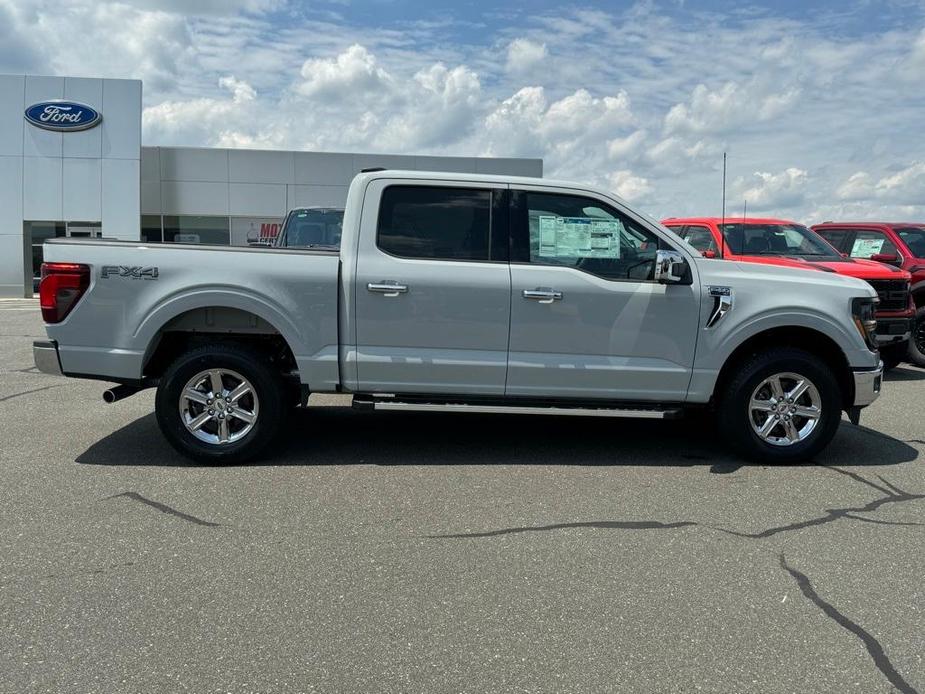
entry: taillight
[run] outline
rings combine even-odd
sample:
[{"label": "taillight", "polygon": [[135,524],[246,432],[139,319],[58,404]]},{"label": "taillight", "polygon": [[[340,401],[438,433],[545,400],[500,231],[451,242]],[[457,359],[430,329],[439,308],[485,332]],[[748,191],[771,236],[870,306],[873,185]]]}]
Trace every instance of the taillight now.
[{"label": "taillight", "polygon": [[90,284],[90,268],[84,264],[48,262],[41,265],[41,280],[39,288],[40,304],[43,320],[47,323],[57,323],[63,320],[77,303]]}]

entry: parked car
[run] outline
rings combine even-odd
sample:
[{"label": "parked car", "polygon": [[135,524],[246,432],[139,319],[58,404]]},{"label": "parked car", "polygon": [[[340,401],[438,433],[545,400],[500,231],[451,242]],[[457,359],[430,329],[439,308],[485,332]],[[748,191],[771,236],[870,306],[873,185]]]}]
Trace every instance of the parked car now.
[{"label": "parked car", "polygon": [[925,223],[860,222],[856,223],[826,222],[812,227],[838,250],[852,258],[863,258],[900,267],[911,274],[911,296],[915,309],[907,357],[908,361],[925,368]]},{"label": "parked car", "polygon": [[155,411],[162,433],[181,453],[205,462],[236,462],[259,455],[289,421],[283,411],[306,401],[310,392],[351,393],[355,407],[367,409],[665,418],[713,406],[725,439],[744,455],[771,462],[811,458],[831,440],[845,409],[854,423],[880,392],[882,369],[874,334],[876,293],[867,283],[833,273],[704,259],[695,249],[606,191],[566,182],[470,174],[379,171],[359,174],[349,187],[340,250],[166,245],[57,239],[46,243],[40,301],[49,339],[34,344],[34,358],[40,371],[117,382],[103,397],[111,402],[156,385]]},{"label": "parked car", "polygon": [[275,248],[323,248],[335,250],[339,248],[342,231],[344,212],[343,208],[309,207],[292,209],[288,214],[282,228],[272,244]]},{"label": "parked car", "polygon": [[793,221],[769,218],[733,218],[691,217],[665,219],[662,223],[708,257],[832,272],[865,280],[877,291],[880,301],[877,310],[877,342],[886,368],[893,368],[906,358],[911,331],[911,323],[915,313],[910,294],[910,273],[874,260],[848,258],[815,232]]}]

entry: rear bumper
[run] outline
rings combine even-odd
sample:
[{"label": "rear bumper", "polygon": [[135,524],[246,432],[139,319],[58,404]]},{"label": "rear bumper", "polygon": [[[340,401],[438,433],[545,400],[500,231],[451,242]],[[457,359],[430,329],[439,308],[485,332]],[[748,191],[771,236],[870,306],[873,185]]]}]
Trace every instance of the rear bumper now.
[{"label": "rear bumper", "polygon": [[883,372],[883,364],[881,361],[876,368],[868,370],[857,370],[853,372],[854,382],[854,401],[853,406],[857,408],[865,407],[870,404],[879,397],[881,389]]},{"label": "rear bumper", "polygon": [[35,365],[40,372],[53,375],[62,375],[62,371],[56,341],[33,341],[33,354]]},{"label": "rear bumper", "polygon": [[882,318],[877,320],[876,337],[877,343],[879,347],[906,342],[910,339],[911,331],[911,320],[908,318]]}]

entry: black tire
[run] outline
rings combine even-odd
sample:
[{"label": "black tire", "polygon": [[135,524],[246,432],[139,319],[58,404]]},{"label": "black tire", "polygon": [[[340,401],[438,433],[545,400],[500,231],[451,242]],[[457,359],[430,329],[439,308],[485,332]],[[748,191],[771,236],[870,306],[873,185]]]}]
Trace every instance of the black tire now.
[{"label": "black tire", "polygon": [[[216,465],[241,463],[257,457],[277,438],[285,409],[285,390],[280,376],[266,364],[266,358],[258,352],[236,344],[218,344],[193,349],[181,355],[167,369],[158,386],[155,403],[156,417],[162,433],[176,450],[197,462]],[[253,388],[257,400],[251,400],[253,410],[258,412],[250,430],[239,439],[222,443],[208,443],[197,438],[187,427],[181,414],[181,394],[189,381],[202,372],[214,369],[232,371],[244,377]],[[235,418],[234,424],[242,429],[248,425]],[[229,416],[229,427],[233,418]]]},{"label": "black tire", "polygon": [[880,349],[880,355],[884,365],[884,370],[891,370],[895,368],[904,361],[906,360],[909,348],[908,342],[897,346],[891,345]]},{"label": "black tire", "polygon": [[[835,376],[820,357],[800,349],[787,347],[770,349],[751,357],[737,367],[735,372],[719,394],[718,415],[722,434],[739,454],[748,459],[768,463],[792,463],[811,459],[829,443],[837,431],[841,418],[842,396]],[[761,438],[754,430],[749,405],[752,395],[766,379],[781,373],[794,373],[809,379],[815,387],[821,402],[821,413],[814,428],[803,439],[788,445],[774,445]]]},{"label": "black tire", "polygon": [[913,320],[911,338],[908,344],[907,360],[913,364],[920,367],[925,368],[925,306],[917,309],[915,316]]}]

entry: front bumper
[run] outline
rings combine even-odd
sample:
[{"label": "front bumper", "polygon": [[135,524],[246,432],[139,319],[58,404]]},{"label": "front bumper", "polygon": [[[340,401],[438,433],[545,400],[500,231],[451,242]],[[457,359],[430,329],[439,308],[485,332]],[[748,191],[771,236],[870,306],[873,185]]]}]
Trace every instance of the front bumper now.
[{"label": "front bumper", "polygon": [[35,365],[40,372],[53,375],[62,375],[62,371],[56,342],[52,341],[35,341],[33,344],[33,354]]},{"label": "front bumper", "polygon": [[865,407],[870,404],[879,397],[882,385],[883,367],[882,360],[875,369],[865,370],[857,370],[853,372],[854,380],[854,401],[853,406],[857,408]]},{"label": "front bumper", "polygon": [[883,318],[877,320],[876,335],[876,339],[878,347],[882,347],[906,342],[910,339],[911,333],[911,320],[908,318]]}]

